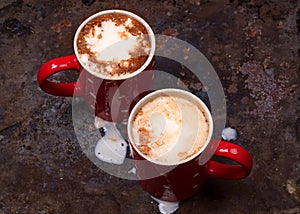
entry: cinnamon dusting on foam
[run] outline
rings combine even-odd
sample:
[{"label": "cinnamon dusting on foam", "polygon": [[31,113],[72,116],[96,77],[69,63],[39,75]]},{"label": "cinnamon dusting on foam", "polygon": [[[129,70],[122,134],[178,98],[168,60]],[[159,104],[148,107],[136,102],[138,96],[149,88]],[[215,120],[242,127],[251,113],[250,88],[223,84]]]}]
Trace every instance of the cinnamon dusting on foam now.
[{"label": "cinnamon dusting on foam", "polygon": [[209,125],[203,112],[198,105],[184,98],[166,95],[162,95],[149,101],[140,108],[133,120],[133,124],[132,126],[134,134],[133,135],[134,141],[138,149],[145,155],[154,160],[165,162],[176,162],[187,159],[199,151],[203,146],[207,139],[209,131]]},{"label": "cinnamon dusting on foam", "polygon": [[77,41],[77,48],[81,62],[91,71],[110,77],[125,75],[133,72],[139,69],[146,61],[150,52],[151,47],[149,37],[147,34],[147,29],[141,23],[134,19],[122,14],[106,14],[92,20],[85,25],[79,34]]}]

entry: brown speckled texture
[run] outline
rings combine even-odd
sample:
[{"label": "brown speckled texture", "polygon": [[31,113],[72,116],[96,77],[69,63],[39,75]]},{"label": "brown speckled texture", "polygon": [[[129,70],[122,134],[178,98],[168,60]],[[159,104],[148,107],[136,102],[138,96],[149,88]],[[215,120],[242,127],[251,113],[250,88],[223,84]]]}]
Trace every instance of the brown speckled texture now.
[{"label": "brown speckled texture", "polygon": [[[209,180],[198,195],[181,203],[177,214],[216,213],[300,213],[300,148],[299,67],[300,3],[296,0],[281,1],[255,0],[128,0],[81,1],[75,0],[65,1],[51,0],[1,0],[0,5],[0,61],[0,213],[71,213],[75,214],[96,213],[159,213],[157,206],[140,187],[137,182],[120,179],[109,175],[96,167],[83,153],[77,141],[72,124],[72,99],[48,95],[38,88],[36,77],[38,67],[49,59],[73,53],[72,42],[76,29],[85,18],[101,10],[114,8],[125,9],[140,15],[152,26],[155,33],[175,36],[193,45],[206,55],[216,70],[223,84],[227,101],[227,126],[234,127],[238,130],[238,138],[236,142],[244,147],[254,156],[254,167],[250,176],[239,181]],[[202,87],[187,74],[180,72],[184,83],[195,91]],[[63,80],[76,80],[77,74],[70,71],[56,78]],[[172,68],[172,64],[164,66]]]}]

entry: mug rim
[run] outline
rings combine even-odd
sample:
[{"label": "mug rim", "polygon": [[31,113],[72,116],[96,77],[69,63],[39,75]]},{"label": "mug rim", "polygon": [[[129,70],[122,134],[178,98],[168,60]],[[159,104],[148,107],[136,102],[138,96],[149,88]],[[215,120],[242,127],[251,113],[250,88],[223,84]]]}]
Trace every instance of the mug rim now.
[{"label": "mug rim", "polygon": [[[201,155],[202,152],[206,149],[210,142],[212,137],[213,131],[213,121],[212,116],[208,108],[204,102],[198,97],[189,91],[173,88],[166,88],[164,89],[157,90],[155,91],[150,93],[137,102],[131,111],[128,119],[127,130],[128,138],[130,147],[135,150],[138,154],[146,160],[153,163],[160,165],[167,166],[174,166],[182,164],[190,161],[196,158]],[[187,97],[188,100],[196,101],[198,106],[199,105],[207,120],[209,124],[209,131],[205,142],[201,148],[196,153],[189,157],[183,160],[176,162],[171,162],[171,163],[159,161],[152,159],[145,155],[138,149],[136,145],[133,141],[132,132],[132,123],[137,111],[138,110],[149,100],[153,98],[154,98],[160,94],[172,94],[172,93],[185,98]]]},{"label": "mug rim", "polygon": [[[109,10],[104,10],[96,13],[90,16],[83,21],[78,27],[74,36],[73,42],[73,46],[76,57],[82,67],[91,74],[102,79],[111,80],[122,80],[127,79],[133,77],[137,75],[146,69],[150,64],[155,54],[155,50],[156,44],[154,33],[152,29],[148,23],[142,18],[136,14],[133,13],[129,11],[118,9],[107,9]],[[100,73],[89,70],[81,60],[77,49],[77,40],[80,33],[83,28],[87,23],[96,18],[106,14],[122,14],[131,17],[139,22],[146,28],[148,37],[149,37],[151,48],[150,47],[150,52],[147,58],[147,59],[141,67],[135,71],[131,73],[124,75],[109,77],[109,75],[105,76]]]}]

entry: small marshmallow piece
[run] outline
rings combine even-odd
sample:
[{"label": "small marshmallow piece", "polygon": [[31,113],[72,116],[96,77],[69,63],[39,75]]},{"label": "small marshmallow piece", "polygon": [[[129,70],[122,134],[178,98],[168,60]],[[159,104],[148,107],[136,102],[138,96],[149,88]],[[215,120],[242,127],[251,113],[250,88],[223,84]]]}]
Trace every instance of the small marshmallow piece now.
[{"label": "small marshmallow piece", "polygon": [[136,174],[136,168],[134,167],[127,172],[130,174]]},{"label": "small marshmallow piece", "polygon": [[126,142],[121,135],[119,131],[113,122],[111,122],[105,121],[98,117],[97,118],[96,116],[94,125],[98,129],[102,128],[105,131],[101,139],[99,139],[94,151],[97,158],[104,162],[109,163],[120,165],[123,164],[124,161],[126,157],[127,150],[127,146],[128,146]]},{"label": "small marshmallow piece", "polygon": [[237,138],[237,133],[236,129],[235,129],[228,127],[224,129],[223,128],[222,134],[222,138],[226,141],[236,140]]},{"label": "small marshmallow piece", "polygon": [[171,214],[175,212],[179,207],[179,203],[175,202],[162,202],[164,203],[159,203],[158,207],[159,207],[160,212],[163,214]]},{"label": "small marshmallow piece", "polygon": [[98,141],[98,142],[95,148],[95,154],[97,158],[104,162],[119,165],[123,164],[124,161],[126,156],[127,146],[126,142],[122,139],[116,139],[116,138],[112,140],[108,139],[105,139],[105,136]]},{"label": "small marshmallow piece", "polygon": [[178,210],[179,208],[179,202],[169,202],[160,200],[154,197],[151,198],[156,201],[158,203],[158,207],[161,213],[162,214],[172,214]]}]

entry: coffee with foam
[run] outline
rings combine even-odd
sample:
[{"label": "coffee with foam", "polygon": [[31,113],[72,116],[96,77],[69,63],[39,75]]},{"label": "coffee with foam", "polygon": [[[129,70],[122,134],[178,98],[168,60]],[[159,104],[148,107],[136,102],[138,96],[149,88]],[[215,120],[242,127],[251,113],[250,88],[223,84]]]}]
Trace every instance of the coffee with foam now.
[{"label": "coffee with foam", "polygon": [[141,23],[132,17],[119,13],[112,13],[110,14],[104,14],[94,18],[85,24],[79,33],[76,43],[78,53],[78,57],[80,61],[86,69],[109,79],[119,78],[121,76],[125,76],[138,70],[146,61],[150,53],[151,48],[151,44],[146,27]]},{"label": "coffee with foam", "polygon": [[171,94],[160,93],[143,103],[136,112],[131,122],[131,133],[133,142],[139,151],[152,160],[167,163],[177,163],[187,159],[197,153],[203,147],[207,140],[209,135],[209,123],[201,106],[195,101],[175,94],[169,95]]}]

